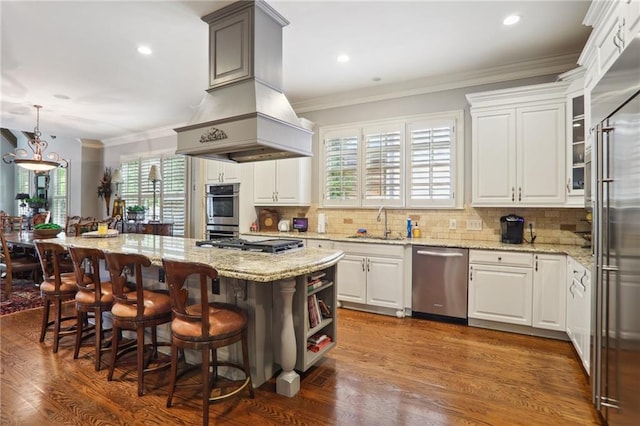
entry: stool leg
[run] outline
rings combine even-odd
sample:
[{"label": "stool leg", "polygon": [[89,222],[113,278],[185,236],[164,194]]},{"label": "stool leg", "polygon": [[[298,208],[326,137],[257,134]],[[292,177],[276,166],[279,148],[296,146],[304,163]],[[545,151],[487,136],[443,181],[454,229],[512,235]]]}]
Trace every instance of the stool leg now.
[{"label": "stool leg", "polygon": [[144,368],[145,370],[144,361],[144,327],[142,324],[138,324],[136,328],[137,338],[137,346],[136,350],[137,356],[137,362],[138,384],[138,396],[142,396],[144,387]]},{"label": "stool leg", "polygon": [[102,339],[103,337],[101,307],[94,307],[95,335],[95,372],[100,370],[101,359]]},{"label": "stool leg", "polygon": [[121,333],[118,325],[114,320],[112,328],[112,339],[111,358],[111,362],[109,368],[108,381],[112,381],[117,356],[117,352],[119,344],[120,335]]},{"label": "stool leg", "polygon": [[74,354],[73,358],[76,359],[78,358],[82,338],[83,326],[85,319],[86,313],[79,310],[77,310],[77,319],[76,340]]},{"label": "stool leg", "polygon": [[210,363],[209,354],[210,348],[205,346],[202,350],[202,376],[203,383],[202,387],[203,419],[203,425],[208,425],[209,415],[209,399],[210,395],[209,370]]},{"label": "stool leg", "polygon": [[54,340],[53,353],[57,353],[59,345],[61,321],[62,315],[61,308],[62,302],[60,297],[57,297],[55,301],[56,315],[54,326]]},{"label": "stool leg", "polygon": [[39,342],[43,342],[45,338],[45,336],[48,326],[49,317],[50,309],[50,305],[51,301],[47,298],[45,298],[45,301],[43,313],[43,318],[40,337]]},{"label": "stool leg", "polygon": [[171,354],[171,368],[170,377],[169,390],[167,402],[166,406],[171,408],[172,403],[172,399],[176,384],[177,379],[178,361],[178,350],[183,351],[177,347],[174,343],[172,343]]}]

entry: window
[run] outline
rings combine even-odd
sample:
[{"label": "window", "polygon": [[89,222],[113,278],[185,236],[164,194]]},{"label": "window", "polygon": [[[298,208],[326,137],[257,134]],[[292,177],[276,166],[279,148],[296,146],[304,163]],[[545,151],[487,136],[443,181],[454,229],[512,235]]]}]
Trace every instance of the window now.
[{"label": "window", "polygon": [[355,205],[359,201],[358,159],[359,134],[357,130],[353,131],[348,130],[343,132],[336,132],[328,133],[324,141],[324,151],[325,165],[323,178],[325,191],[324,199],[327,205]]},{"label": "window", "polygon": [[455,120],[425,120],[408,123],[407,128],[409,139],[409,145],[407,151],[408,177],[407,194],[408,204],[414,206],[444,206],[455,207],[455,187],[456,177],[454,173],[456,168],[455,155],[456,151],[455,138]]},{"label": "window", "polygon": [[67,195],[68,191],[68,169],[59,167],[49,172],[51,178],[50,189],[51,207],[50,205],[51,216],[50,221],[64,227],[68,213]]},{"label": "window", "polygon": [[[31,183],[31,172],[27,169],[20,167],[15,167],[17,172],[16,181],[17,190],[16,188],[16,194],[19,193],[29,194],[30,198],[32,196],[30,188],[31,188],[30,181]],[[31,211],[27,203],[22,207],[20,202],[18,209],[18,215],[29,215],[30,211]]]},{"label": "window", "polygon": [[462,208],[464,162],[463,157],[463,110],[405,118],[392,121],[360,123],[349,126],[322,128],[320,134],[323,145],[321,161],[322,207],[377,207],[381,205],[412,208]]},{"label": "window", "polygon": [[363,205],[379,206],[383,205],[402,205],[402,182],[401,167],[403,130],[400,125],[364,128],[364,192]]},{"label": "window", "polygon": [[[121,166],[122,183],[120,185],[121,198],[125,201],[127,207],[135,205],[142,205],[146,207],[146,220],[159,220],[163,222],[173,222],[173,236],[185,236],[186,216],[187,206],[186,202],[187,184],[187,164],[186,157],[178,155],[169,155],[126,161]],[[156,183],[155,192],[152,182],[147,179],[152,165],[156,165],[160,168],[162,180]],[[154,193],[155,195],[155,212],[154,209]]]}]

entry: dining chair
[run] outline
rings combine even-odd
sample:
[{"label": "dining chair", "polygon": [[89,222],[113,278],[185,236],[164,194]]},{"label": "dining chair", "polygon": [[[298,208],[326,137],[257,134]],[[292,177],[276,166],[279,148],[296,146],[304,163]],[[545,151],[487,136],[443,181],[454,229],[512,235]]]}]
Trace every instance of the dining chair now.
[{"label": "dining chair", "polygon": [[[137,360],[138,395],[142,397],[144,390],[144,374],[170,367],[170,362],[163,363],[159,361],[157,350],[159,346],[170,346],[169,342],[158,342],[157,335],[157,326],[171,322],[171,301],[166,291],[150,290],[144,289],[143,276],[143,268],[148,268],[152,265],[150,259],[143,255],[105,252],[105,257],[110,276],[113,289],[114,301],[111,311],[113,326],[112,330],[111,361],[108,377],[109,382],[113,379],[114,370],[118,358],[131,350],[135,348]],[[131,330],[136,332],[136,344],[132,347],[124,346],[120,352],[120,340],[121,330]],[[129,271],[133,274],[135,291],[127,292]],[[151,328],[151,344],[145,344],[145,328]],[[145,360],[145,352],[149,353]]]},{"label": "dining chair", "polygon": [[12,283],[14,274],[30,272],[32,280],[36,281],[40,265],[38,258],[30,256],[22,256],[13,258],[12,253],[5,238],[4,231],[0,229],[1,250],[0,253],[0,271],[5,272],[5,287],[4,291],[6,300],[8,300],[11,294]]},{"label": "dining chair", "polygon": [[32,219],[32,223],[34,226],[40,224],[44,223],[48,223],[50,219],[50,211],[45,211],[47,212],[43,212],[35,214]]},{"label": "dining chair", "polygon": [[[63,328],[63,323],[76,319],[76,315],[62,316],[62,302],[74,299],[77,291],[77,285],[75,272],[65,273],[61,271],[60,259],[68,254],[67,249],[59,244],[42,240],[36,240],[35,245],[40,261],[44,279],[40,285],[41,296],[44,300],[44,308],[39,342],[44,342],[47,331],[52,330],[54,335],[53,352],[57,353],[60,339],[68,335],[75,335],[75,323]],[[50,319],[50,306],[54,304],[55,312],[54,318]],[[84,279],[90,281],[89,276]]]},{"label": "dining chair", "polygon": [[65,232],[66,236],[75,236],[75,225],[79,223],[81,219],[81,217],[76,215],[72,216],[67,216],[65,223]]},{"label": "dining chair", "polygon": [[[254,399],[254,391],[251,380],[248,350],[247,323],[247,314],[245,310],[231,304],[210,301],[209,296],[210,281],[218,277],[217,270],[210,266],[197,263],[185,262],[162,259],[172,304],[173,318],[171,326],[171,338],[172,346],[170,382],[167,403],[167,407],[171,406],[178,376],[178,350],[190,349],[201,350],[201,360],[203,426],[208,424],[210,404],[238,395],[244,388],[248,388],[250,397]],[[234,344],[241,342],[242,356],[242,365],[229,361],[218,361],[216,349]],[[239,380],[223,379],[217,374],[220,365],[244,372],[244,378]],[[199,280],[197,291],[190,295],[185,285],[191,275],[197,275]],[[199,297],[199,303],[188,304],[189,297]],[[211,395],[214,385],[218,390],[213,397]],[[211,368],[214,373],[211,378]]]}]

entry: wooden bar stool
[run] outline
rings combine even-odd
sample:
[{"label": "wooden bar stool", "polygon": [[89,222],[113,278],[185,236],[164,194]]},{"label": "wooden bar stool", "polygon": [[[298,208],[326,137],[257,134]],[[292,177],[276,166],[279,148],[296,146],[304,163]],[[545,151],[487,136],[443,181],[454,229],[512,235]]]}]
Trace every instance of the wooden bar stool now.
[{"label": "wooden bar stool", "polygon": [[[244,389],[248,387],[250,396],[254,398],[254,390],[251,382],[247,333],[247,315],[245,311],[234,305],[209,301],[209,280],[215,280],[218,275],[216,269],[206,265],[195,263],[173,261],[162,259],[170,294],[174,318],[171,325],[172,342],[171,375],[167,403],[167,407],[171,406],[177,378],[178,350],[186,348],[200,350],[202,357],[201,373],[202,381],[203,425],[207,425],[209,417],[209,404],[235,396]],[[245,378],[230,384],[228,391],[223,393],[221,388],[217,396],[211,397],[212,385],[216,385],[218,377],[217,366],[226,366],[242,371]],[[217,362],[217,349],[241,341],[243,361],[242,365],[230,362]],[[188,291],[185,287],[186,279],[194,274],[199,276],[199,289],[200,303],[187,306]],[[213,366],[213,381],[210,377],[210,366]]]},{"label": "wooden bar stool", "polygon": [[[110,275],[113,289],[114,301],[111,311],[113,324],[112,337],[111,363],[107,380],[112,381],[117,358],[132,349],[136,349],[137,358],[138,396],[143,396],[145,373],[169,367],[170,363],[158,364],[151,366],[151,362],[157,359],[157,346],[170,346],[168,342],[159,344],[157,340],[157,325],[171,322],[171,302],[168,295],[159,291],[145,290],[143,286],[142,268],[151,266],[151,260],[144,255],[134,254],[125,254],[105,252],[105,257]],[[119,355],[119,350],[121,330],[132,330],[136,332],[136,345],[132,347],[123,347]],[[136,290],[128,293],[127,273],[131,267],[134,274]],[[151,328],[151,335],[152,341],[150,345],[145,345],[145,328]],[[149,349],[149,357],[145,360],[145,349]]]},{"label": "wooden bar stool", "polygon": [[[69,246],[69,251],[74,267],[78,291],[75,296],[77,316],[76,343],[74,354],[74,359],[78,358],[82,340],[95,335],[95,370],[99,372],[101,363],[101,355],[104,350],[103,345],[104,333],[109,330],[103,329],[102,314],[111,310],[114,301],[112,285],[110,281],[103,282],[100,278],[100,260],[105,258],[104,253],[98,249]],[[93,314],[94,326],[88,325],[89,314]],[[130,291],[127,287],[125,291]]]},{"label": "wooden bar stool", "polygon": [[[68,254],[67,249],[58,244],[41,240],[34,243],[39,257],[44,279],[40,286],[41,296],[44,300],[43,318],[39,342],[43,342],[47,331],[51,328],[54,334],[53,352],[57,353],[60,339],[65,336],[75,334],[75,325],[62,329],[63,322],[75,319],[76,315],[70,316],[62,317],[62,302],[68,300],[73,300],[77,291],[77,285],[75,273],[65,273],[61,272],[61,259]],[[51,304],[55,305],[55,316],[51,321],[49,318]]]}]

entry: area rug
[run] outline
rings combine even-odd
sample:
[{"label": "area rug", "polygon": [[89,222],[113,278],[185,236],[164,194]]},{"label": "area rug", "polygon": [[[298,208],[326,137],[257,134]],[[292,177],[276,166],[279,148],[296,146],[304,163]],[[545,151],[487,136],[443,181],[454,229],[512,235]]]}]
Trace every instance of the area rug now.
[{"label": "area rug", "polygon": [[43,306],[43,301],[40,294],[40,290],[32,280],[22,279],[13,279],[12,284],[11,294],[8,300],[5,297],[4,290],[5,280],[0,278],[0,316],[21,311],[38,308]]}]

